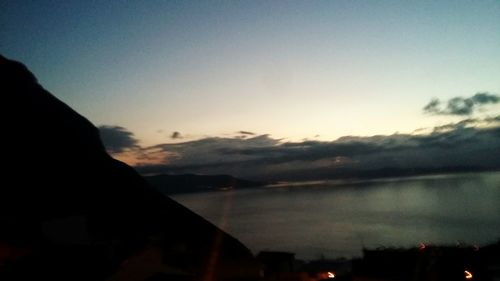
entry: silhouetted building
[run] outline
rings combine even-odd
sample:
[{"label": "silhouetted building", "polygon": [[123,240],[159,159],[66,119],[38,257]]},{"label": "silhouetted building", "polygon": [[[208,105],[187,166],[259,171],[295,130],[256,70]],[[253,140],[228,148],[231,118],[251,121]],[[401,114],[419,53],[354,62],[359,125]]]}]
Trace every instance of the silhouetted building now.
[{"label": "silhouetted building", "polygon": [[402,280],[446,280],[452,281],[457,280],[498,280],[498,269],[500,265],[500,253],[498,244],[481,248],[474,246],[429,246],[423,245],[419,248],[405,249],[389,249],[363,250],[364,255],[362,259],[353,261],[353,276],[352,280]]}]

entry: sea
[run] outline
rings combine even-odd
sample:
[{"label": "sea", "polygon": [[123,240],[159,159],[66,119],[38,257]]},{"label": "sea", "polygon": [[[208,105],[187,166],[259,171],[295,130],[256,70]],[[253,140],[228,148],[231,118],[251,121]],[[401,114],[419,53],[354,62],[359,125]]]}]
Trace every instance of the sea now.
[{"label": "sea", "polygon": [[308,260],[324,258],[350,258],[362,256],[362,249],[413,247],[421,244],[482,246],[500,240],[500,172],[483,172],[380,179],[372,180],[347,180],[283,183],[259,188],[176,195],[171,197],[232,235],[242,242],[256,254],[261,251],[282,251],[294,253],[298,259]]}]

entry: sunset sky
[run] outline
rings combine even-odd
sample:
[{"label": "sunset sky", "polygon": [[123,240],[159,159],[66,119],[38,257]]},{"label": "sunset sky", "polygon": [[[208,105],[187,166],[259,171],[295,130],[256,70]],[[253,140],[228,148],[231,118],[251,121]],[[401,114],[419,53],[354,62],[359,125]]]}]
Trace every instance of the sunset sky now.
[{"label": "sunset sky", "polygon": [[[500,84],[500,1],[420,1],[94,1],[3,1],[0,5],[0,53],[27,65],[46,89],[97,125],[128,138],[123,149],[118,146],[116,153],[140,147],[154,154],[169,163],[179,158],[191,165],[198,160],[189,158],[186,150],[209,140],[222,140],[213,153],[220,153],[220,148],[235,147],[253,147],[275,147],[287,142],[300,143],[307,141],[324,144],[345,136],[402,135],[430,132],[436,127],[473,119],[467,126],[474,129],[482,124],[498,125]],[[327,161],[346,161],[349,156],[335,154]],[[461,97],[455,104],[447,103],[455,97]],[[240,152],[238,161],[250,156]],[[428,104],[437,97],[441,103]]]}]

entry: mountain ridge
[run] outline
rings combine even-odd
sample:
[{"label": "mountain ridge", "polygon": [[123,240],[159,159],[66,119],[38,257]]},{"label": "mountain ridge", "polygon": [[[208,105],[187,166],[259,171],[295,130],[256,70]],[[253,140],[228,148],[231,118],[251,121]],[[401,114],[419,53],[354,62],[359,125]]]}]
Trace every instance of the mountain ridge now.
[{"label": "mountain ridge", "polygon": [[[145,280],[161,275],[165,279],[198,280],[208,275],[212,280],[231,279],[255,279],[259,275],[252,252],[238,240],[150,186],[133,168],[109,156],[102,145],[97,128],[89,121],[52,95],[39,84],[33,74],[22,64],[0,56],[0,86],[2,90],[3,104],[11,110],[1,110],[1,117],[5,122],[3,143],[5,148],[3,158],[6,164],[2,170],[3,185],[0,189],[0,249],[5,249],[0,256],[0,280],[35,280],[39,279],[58,280]],[[152,260],[148,257],[151,248],[156,254]],[[150,261],[158,264],[154,269],[149,266]],[[134,272],[133,276],[122,272]]]}]

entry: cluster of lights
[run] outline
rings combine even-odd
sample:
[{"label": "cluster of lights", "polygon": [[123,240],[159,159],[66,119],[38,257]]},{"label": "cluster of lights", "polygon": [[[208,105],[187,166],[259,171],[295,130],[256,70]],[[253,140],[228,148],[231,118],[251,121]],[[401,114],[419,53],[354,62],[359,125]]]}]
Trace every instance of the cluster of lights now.
[{"label": "cluster of lights", "polygon": [[[469,270],[465,270],[464,272],[465,276],[465,279],[469,279],[467,280],[473,279],[473,275],[472,274]],[[427,245],[425,243],[421,243],[418,245],[418,249],[422,251],[426,249]],[[476,245],[474,245],[473,248],[476,251],[480,250],[478,249],[480,248]],[[333,276],[332,278],[334,278]]]}]

